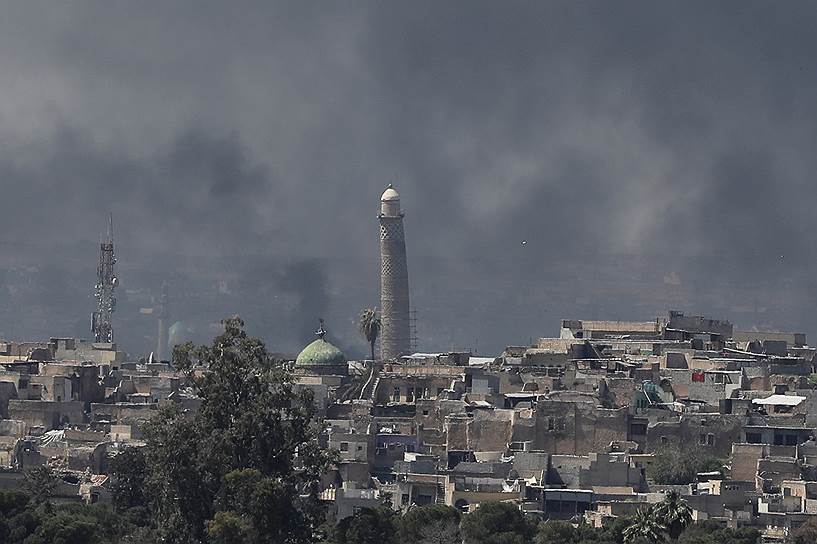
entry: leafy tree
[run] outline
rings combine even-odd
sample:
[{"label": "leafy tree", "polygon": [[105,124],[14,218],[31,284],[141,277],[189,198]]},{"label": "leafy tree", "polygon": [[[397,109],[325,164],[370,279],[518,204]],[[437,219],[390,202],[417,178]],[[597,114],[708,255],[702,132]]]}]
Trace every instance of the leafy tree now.
[{"label": "leafy tree", "polygon": [[414,507],[404,514],[400,520],[399,529],[400,543],[405,544],[412,544],[424,542],[431,544],[445,544],[449,542],[460,544],[461,540],[459,533],[460,513],[456,508],[442,505],[430,505]]},{"label": "leafy tree", "polygon": [[629,526],[629,519],[622,517],[618,517],[611,523],[605,526],[600,530],[599,541],[600,542],[612,544],[622,544],[624,541],[623,531]]},{"label": "leafy tree", "polygon": [[421,528],[419,532],[420,536],[419,544],[461,544],[462,540],[458,523],[449,519],[440,519],[431,521],[428,525]]},{"label": "leafy tree", "polygon": [[501,502],[484,502],[475,511],[463,517],[461,524],[461,532],[466,544],[525,544],[531,540],[535,532],[535,527],[514,504]]},{"label": "leafy tree", "polygon": [[33,516],[31,516],[29,509],[29,496],[19,491],[0,491],[0,542],[10,542],[21,541],[23,537],[34,530],[29,531],[27,527],[33,527]]},{"label": "leafy tree", "polygon": [[39,466],[28,470],[24,473],[23,491],[30,496],[35,503],[40,503],[46,501],[52,496],[56,489],[58,480],[47,466]]},{"label": "leafy tree", "polygon": [[134,447],[126,447],[111,460],[111,468],[112,484],[111,488],[116,509],[121,512],[134,507],[144,507],[148,503],[145,494],[146,461],[143,449]]},{"label": "leafy tree", "polygon": [[376,508],[363,508],[353,515],[343,519],[337,526],[334,539],[337,544],[397,544],[398,515],[389,507],[384,505]]},{"label": "leafy tree", "polygon": [[238,542],[252,541],[255,536],[253,527],[247,520],[233,512],[220,511],[215,513],[214,518],[208,522],[207,529],[210,542],[214,544],[230,544]]},{"label": "leafy tree", "polygon": [[661,502],[656,505],[654,509],[654,513],[657,519],[665,528],[670,539],[676,540],[688,525],[692,523],[692,510],[677,491],[670,491]]},{"label": "leafy tree", "polygon": [[361,311],[359,319],[359,329],[361,333],[370,345],[372,362],[375,360],[375,345],[381,329],[381,320],[376,313],[376,309],[372,308],[367,308]]},{"label": "leafy tree", "polygon": [[811,518],[798,528],[792,532],[791,544],[814,544],[817,540],[817,520]]},{"label": "leafy tree", "polygon": [[551,520],[546,522],[541,523],[538,528],[537,534],[534,540],[535,544],[570,544],[576,542],[576,528],[568,522],[555,520]]},{"label": "leafy tree", "polygon": [[[760,532],[755,529],[749,528],[732,529],[724,527],[716,522],[706,521],[701,523],[690,525],[680,536],[677,541],[678,544],[760,544]],[[810,544],[816,540],[812,540],[803,541]]]},{"label": "leafy tree", "polygon": [[[125,542],[122,537],[135,529],[127,521],[107,506],[99,505],[86,505],[81,503],[55,504],[46,500],[39,503],[32,500],[30,496],[16,491],[0,492],[0,541],[4,544],[48,544],[57,543],[64,544],[81,543],[86,544]],[[151,540],[143,538],[132,542],[147,544]]]},{"label": "leafy tree", "polygon": [[568,522],[555,520],[551,520],[539,524],[537,535],[534,540],[535,544],[623,544],[622,530],[630,523],[626,518],[618,518],[607,526],[597,529],[586,523],[580,523],[576,526]]},{"label": "leafy tree", "polygon": [[721,471],[723,463],[719,460],[711,457],[705,457],[696,448],[688,448],[682,449],[672,443],[663,446],[656,451],[654,460],[647,470],[647,474],[655,482],[662,485],[685,485],[695,481],[696,475],[700,472]]},{"label": "leafy tree", "polygon": [[95,544],[101,542],[101,536],[96,526],[96,521],[93,517],[86,515],[78,515],[74,513],[58,513],[53,515],[44,516],[41,523],[33,534],[25,539],[25,544]]},{"label": "leafy tree", "polygon": [[665,527],[658,521],[653,508],[640,508],[630,519],[630,525],[623,530],[624,542],[633,543],[643,541],[652,544],[656,544],[664,540],[664,535]]},{"label": "leafy tree", "polygon": [[709,457],[702,460],[698,468],[697,472],[718,472],[723,476],[723,470],[724,462],[720,459]]},{"label": "leafy tree", "polygon": [[176,368],[186,373],[201,397],[201,406],[194,415],[177,405],[165,406],[145,428],[146,488],[159,539],[172,543],[224,542],[240,534],[240,541],[252,544],[271,543],[299,544],[309,542],[322,514],[317,498],[317,483],[335,457],[316,443],[318,429],[313,420],[314,405],[310,390],[295,388],[291,376],[273,361],[261,340],[247,336],[239,317],[224,320],[225,332],[213,340],[212,346],[196,346],[190,343],[174,347],[173,359]]}]

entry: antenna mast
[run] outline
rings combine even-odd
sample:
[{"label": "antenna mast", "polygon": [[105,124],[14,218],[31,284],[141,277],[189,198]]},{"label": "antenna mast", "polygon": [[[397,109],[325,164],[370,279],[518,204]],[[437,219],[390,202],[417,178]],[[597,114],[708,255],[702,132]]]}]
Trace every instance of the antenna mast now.
[{"label": "antenna mast", "polygon": [[109,218],[106,238],[100,245],[100,252],[97,270],[97,280],[94,291],[94,295],[97,300],[97,309],[92,315],[92,323],[91,330],[94,336],[94,341],[100,343],[113,343],[112,314],[115,310],[116,302],[114,291],[117,285],[117,278],[114,272],[114,265],[116,261],[114,250],[112,213]]}]

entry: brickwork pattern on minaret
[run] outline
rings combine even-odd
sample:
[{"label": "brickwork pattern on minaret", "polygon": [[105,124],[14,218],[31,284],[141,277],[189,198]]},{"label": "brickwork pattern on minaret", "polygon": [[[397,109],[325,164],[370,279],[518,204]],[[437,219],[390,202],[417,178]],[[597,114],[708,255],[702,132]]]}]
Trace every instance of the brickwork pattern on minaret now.
[{"label": "brickwork pattern on minaret", "polygon": [[380,214],[381,286],[381,329],[380,338],[381,358],[391,359],[410,352],[410,328],[408,274],[402,212],[395,215]]}]

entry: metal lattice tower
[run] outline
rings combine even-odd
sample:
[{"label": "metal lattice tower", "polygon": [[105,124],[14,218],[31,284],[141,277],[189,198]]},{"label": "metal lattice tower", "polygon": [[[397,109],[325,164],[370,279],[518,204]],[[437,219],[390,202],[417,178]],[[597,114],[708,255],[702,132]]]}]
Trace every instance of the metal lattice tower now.
[{"label": "metal lattice tower", "polygon": [[112,213],[109,218],[108,229],[106,238],[100,245],[100,252],[94,296],[97,300],[97,309],[92,315],[92,323],[91,330],[94,336],[94,341],[102,343],[113,343],[112,314],[115,310],[116,302],[114,291],[117,285],[117,278],[114,272],[114,266],[116,262],[114,251],[112,217]]},{"label": "metal lattice tower", "polygon": [[380,280],[381,312],[381,330],[380,339],[381,357],[385,360],[392,359],[408,353],[411,349],[411,328],[409,308],[409,293],[405,238],[403,226],[403,214],[400,208],[399,195],[391,183],[381,196],[381,204],[379,216],[380,234],[381,276]]}]

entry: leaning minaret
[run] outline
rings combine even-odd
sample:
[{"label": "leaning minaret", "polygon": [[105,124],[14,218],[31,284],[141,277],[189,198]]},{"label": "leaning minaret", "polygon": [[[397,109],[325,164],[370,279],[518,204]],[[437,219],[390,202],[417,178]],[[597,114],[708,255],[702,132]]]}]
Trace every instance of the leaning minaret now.
[{"label": "leaning minaret", "polygon": [[390,184],[381,197],[381,204],[379,216],[380,230],[381,276],[381,314],[382,326],[380,336],[381,358],[387,360],[409,353],[411,341],[410,332],[409,298],[408,277],[404,231],[403,226],[403,214],[400,209],[399,194]]}]

